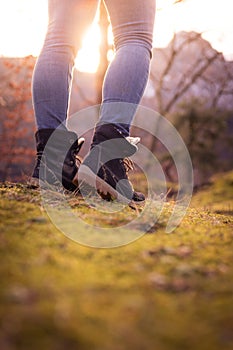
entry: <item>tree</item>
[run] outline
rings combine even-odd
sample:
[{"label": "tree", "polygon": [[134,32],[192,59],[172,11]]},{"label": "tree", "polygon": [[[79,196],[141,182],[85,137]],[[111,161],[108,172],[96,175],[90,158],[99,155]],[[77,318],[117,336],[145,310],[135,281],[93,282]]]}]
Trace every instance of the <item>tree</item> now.
[{"label": "tree", "polygon": [[100,61],[96,76],[97,96],[97,103],[101,103],[102,97],[102,87],[105,74],[106,71],[109,63],[108,58],[108,53],[110,46],[109,48],[108,38],[109,22],[105,6],[103,0],[100,2],[99,15],[99,23],[101,34],[100,55]]},{"label": "tree", "polygon": [[20,178],[28,172],[33,159],[34,151],[32,137],[32,133],[34,124],[30,90],[32,69],[34,65],[34,59],[30,57],[19,59],[2,59],[0,94],[1,97],[0,102],[0,132],[1,136],[0,141],[1,154],[0,173],[0,177],[1,181],[10,180],[16,180]]},{"label": "tree", "polygon": [[[175,124],[179,131],[181,131],[181,124],[189,125],[189,134],[188,139],[186,133],[186,141],[195,162],[195,166],[206,173],[204,159],[208,160],[210,168],[214,169],[214,161],[209,162],[209,150],[214,135],[215,139],[219,138],[218,130],[226,134],[226,113],[224,111],[232,109],[232,103],[229,102],[233,95],[232,79],[233,75],[232,65],[225,61],[223,55],[212,48],[210,44],[201,37],[201,33],[197,33],[193,32],[189,33],[182,32],[180,33],[175,33],[171,42],[166,49],[156,49],[151,71],[150,80],[154,87],[155,93],[151,106],[159,112],[159,114],[169,119]],[[173,165],[172,161],[165,151],[159,156],[169,180],[174,179]],[[149,147],[152,152],[158,152],[161,148],[156,138],[152,137]],[[201,146],[200,136],[202,128],[205,133],[205,143],[194,152],[194,144]],[[201,110],[193,110],[195,104],[201,106]],[[160,124],[159,122],[155,125],[154,135],[158,129]],[[207,120],[209,125],[209,132],[206,130]],[[229,106],[227,108],[226,98],[229,98],[228,102]]]},{"label": "tree", "polygon": [[[197,44],[202,34],[193,32],[189,34],[175,33],[172,40],[163,56],[164,60],[162,69],[159,73],[152,70],[151,73],[150,78],[155,87],[156,93],[156,108],[161,115],[167,116],[175,105],[182,100],[187,92],[204,73],[217,58],[220,54],[216,51],[209,53],[209,47],[199,47],[199,51],[195,58],[184,66],[184,62],[182,61],[182,65],[175,75],[175,81],[173,80],[171,85],[170,77],[172,70],[176,70],[179,65],[179,60],[187,48],[189,51],[192,44],[196,42]],[[153,139],[151,145],[151,151],[154,152],[156,147],[156,139]]]},{"label": "tree", "polygon": [[[186,104],[182,104],[182,111],[177,114],[175,118],[175,126],[185,141],[193,163],[193,166],[197,173],[196,181],[200,183],[206,182],[206,180],[216,169],[223,170],[226,165],[222,160],[220,162],[220,153],[228,150],[232,141],[227,132],[228,120],[233,117],[231,112],[218,110],[213,107],[208,108],[200,103],[200,101],[195,99]],[[170,165],[170,171],[172,162],[171,161],[167,163]]]}]

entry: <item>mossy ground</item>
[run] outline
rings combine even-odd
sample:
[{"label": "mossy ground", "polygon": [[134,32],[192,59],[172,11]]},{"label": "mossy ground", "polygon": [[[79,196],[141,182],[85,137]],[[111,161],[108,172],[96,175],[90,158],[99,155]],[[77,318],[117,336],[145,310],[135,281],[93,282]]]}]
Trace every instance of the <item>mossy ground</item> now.
[{"label": "mossy ground", "polygon": [[[0,274],[1,278],[0,299],[0,349],[7,350],[61,350],[66,349],[141,350],[171,350],[175,349],[199,350],[232,349],[233,341],[233,172],[216,177],[210,186],[195,195],[186,216],[178,228],[171,234],[165,233],[164,222],[169,210],[169,202],[164,213],[150,232],[134,242],[119,248],[109,249],[97,249],[85,247],[70,240],[54,227],[40,206],[40,194],[21,185],[1,184],[0,189],[1,193],[0,204],[1,223],[0,236]],[[118,220],[115,216],[100,214],[81,201],[73,199],[72,204],[89,223],[97,222],[106,226],[115,225]],[[127,209],[117,218],[123,222],[136,213]]]}]

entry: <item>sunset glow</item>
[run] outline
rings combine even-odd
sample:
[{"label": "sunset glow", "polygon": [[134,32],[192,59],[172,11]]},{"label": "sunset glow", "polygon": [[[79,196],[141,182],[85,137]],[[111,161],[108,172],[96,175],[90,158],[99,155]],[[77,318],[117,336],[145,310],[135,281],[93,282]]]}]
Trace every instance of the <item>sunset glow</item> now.
[{"label": "sunset glow", "polygon": [[99,63],[100,56],[99,52],[99,48],[100,42],[101,40],[99,27],[97,22],[95,21],[83,39],[82,45],[82,49],[80,50],[79,51],[76,59],[76,63],[75,65],[80,71],[85,72],[93,73],[97,70]]},{"label": "sunset glow", "polygon": [[157,12],[155,34],[155,46],[164,46],[168,44],[171,39],[174,32],[183,31],[181,30],[201,32],[204,39],[208,40],[217,51],[223,52],[226,58],[233,59],[233,23],[232,19],[233,7],[233,2],[228,0],[186,0],[182,3],[171,6],[171,0],[157,0],[157,4],[168,4],[163,9]]},{"label": "sunset glow", "polygon": [[[224,53],[227,58],[233,58],[233,38],[232,3],[228,0],[187,0],[183,3],[172,6],[172,0],[157,0],[157,5],[159,9],[156,16],[156,22],[154,40],[154,46],[161,47],[166,46],[171,39],[174,31],[186,30],[187,31],[194,30],[203,33],[203,37],[211,42],[214,48]],[[20,57],[30,55],[38,56],[41,48],[46,31],[47,21],[47,0],[0,0],[0,55],[5,56],[13,56]],[[98,66],[99,60],[99,54],[100,32],[97,23],[93,24],[83,40],[83,46],[78,55],[76,61],[76,66],[80,71],[95,72]],[[112,53],[108,54],[112,57]]]}]

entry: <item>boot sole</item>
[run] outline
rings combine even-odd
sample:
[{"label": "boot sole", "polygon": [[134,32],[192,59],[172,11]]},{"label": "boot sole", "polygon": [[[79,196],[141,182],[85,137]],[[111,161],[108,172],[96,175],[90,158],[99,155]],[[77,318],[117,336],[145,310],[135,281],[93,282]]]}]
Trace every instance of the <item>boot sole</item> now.
[{"label": "boot sole", "polygon": [[101,178],[96,175],[90,168],[83,164],[82,165],[78,172],[75,176],[73,180],[73,183],[80,188],[81,184],[85,183],[96,189],[98,193],[99,192],[105,194],[105,195],[110,194],[112,198],[117,200],[117,201],[130,205],[137,203],[132,200],[129,199],[118,192]]},{"label": "boot sole", "polygon": [[39,180],[40,179],[31,177],[27,182],[27,186],[31,188],[35,188],[36,189],[40,187]]}]

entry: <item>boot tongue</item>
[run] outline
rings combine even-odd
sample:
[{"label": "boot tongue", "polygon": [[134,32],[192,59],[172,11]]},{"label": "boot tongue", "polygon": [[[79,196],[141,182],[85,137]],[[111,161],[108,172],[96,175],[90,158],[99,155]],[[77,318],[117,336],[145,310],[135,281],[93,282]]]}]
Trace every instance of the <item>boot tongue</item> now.
[{"label": "boot tongue", "polygon": [[139,143],[141,139],[139,138],[141,137],[132,137],[128,136],[127,138],[126,136],[126,140],[131,144],[135,146]]}]

